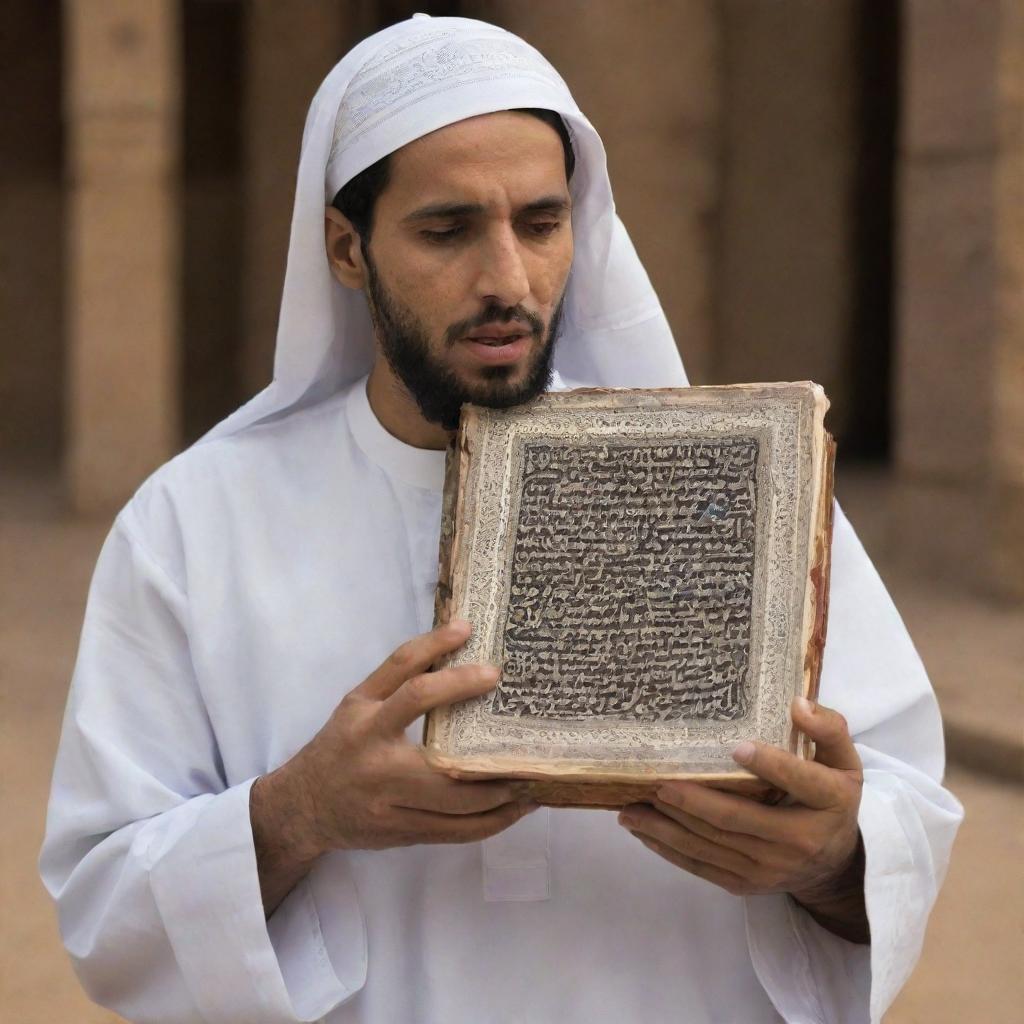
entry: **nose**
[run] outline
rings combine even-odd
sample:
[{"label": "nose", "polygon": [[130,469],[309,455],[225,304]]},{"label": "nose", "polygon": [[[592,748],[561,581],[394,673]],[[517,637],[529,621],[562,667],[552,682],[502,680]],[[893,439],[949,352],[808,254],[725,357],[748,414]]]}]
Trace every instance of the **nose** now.
[{"label": "nose", "polygon": [[477,295],[484,302],[509,307],[522,303],[530,294],[530,282],[520,240],[511,225],[504,225],[488,233],[481,247],[480,263],[476,283]]}]

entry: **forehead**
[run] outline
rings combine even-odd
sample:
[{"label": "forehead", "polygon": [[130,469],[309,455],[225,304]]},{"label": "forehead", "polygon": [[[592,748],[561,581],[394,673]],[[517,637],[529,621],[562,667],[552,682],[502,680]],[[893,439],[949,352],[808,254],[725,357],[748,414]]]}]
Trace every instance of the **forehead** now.
[{"label": "forehead", "polygon": [[529,114],[508,111],[482,115],[457,122],[430,133],[404,146],[392,155],[387,193],[398,203],[418,202],[453,191],[498,189],[511,195],[539,190],[548,193],[567,190],[562,142],[557,132],[549,125]]}]

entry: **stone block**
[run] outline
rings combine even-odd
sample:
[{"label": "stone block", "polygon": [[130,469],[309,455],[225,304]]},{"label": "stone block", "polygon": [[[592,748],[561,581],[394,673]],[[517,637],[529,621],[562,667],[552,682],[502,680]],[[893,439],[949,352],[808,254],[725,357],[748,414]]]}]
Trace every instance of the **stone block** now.
[{"label": "stone block", "polygon": [[897,465],[916,476],[928,476],[938,480],[981,480],[987,476],[991,435],[992,350],[994,322],[993,300],[996,270],[993,228],[993,164],[987,155],[971,161],[941,162],[911,162],[901,173],[897,278],[898,286],[895,425]]},{"label": "stone block", "polygon": [[110,189],[85,189],[75,198],[74,227],[68,249],[68,327],[72,340],[69,365],[69,399],[68,480],[72,505],[80,513],[104,513],[117,509],[149,474],[176,452],[178,444],[178,271],[176,215],[159,183],[138,183]]},{"label": "stone block", "polygon": [[137,112],[140,116],[176,109],[180,101],[177,77],[166,73],[178,58],[178,13],[175,4],[162,0],[69,0],[64,6],[67,37],[67,105],[75,117],[110,111]]},{"label": "stone block", "polygon": [[891,504],[893,519],[890,538],[898,563],[905,571],[920,578],[959,589],[965,588],[983,597],[1008,604],[1024,602],[1024,487],[1011,486],[1001,482],[978,482],[973,485],[903,477],[895,484]]},{"label": "stone block", "polygon": [[904,8],[904,80],[902,122],[902,148],[909,153],[956,154],[990,152],[996,145],[997,105],[996,75],[1002,18],[999,0],[905,0]]}]

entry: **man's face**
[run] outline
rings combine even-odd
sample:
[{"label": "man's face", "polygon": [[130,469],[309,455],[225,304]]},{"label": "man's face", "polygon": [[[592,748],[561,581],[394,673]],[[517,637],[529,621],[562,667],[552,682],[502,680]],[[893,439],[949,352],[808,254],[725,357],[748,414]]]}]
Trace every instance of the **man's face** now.
[{"label": "man's face", "polygon": [[379,343],[392,371],[410,392],[427,420],[454,430],[462,401],[504,408],[530,399],[548,387],[563,293],[574,251],[562,143],[553,128],[529,115],[506,112],[475,117],[438,130],[402,148],[391,157],[390,179],[376,202],[371,242],[364,250],[367,294]]}]

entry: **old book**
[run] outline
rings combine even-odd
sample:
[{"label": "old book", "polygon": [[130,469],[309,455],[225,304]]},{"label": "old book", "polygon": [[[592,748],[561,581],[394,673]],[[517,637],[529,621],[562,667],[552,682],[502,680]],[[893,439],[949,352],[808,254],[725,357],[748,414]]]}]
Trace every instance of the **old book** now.
[{"label": "old book", "polygon": [[488,662],[503,666],[495,692],[429,714],[423,744],[433,766],[460,778],[498,776],[523,780],[521,787],[543,804],[616,806],[650,797],[663,779],[695,779],[764,798],[768,788],[733,762],[730,754],[743,739],[757,739],[809,757],[809,745],[793,728],[788,711],[794,695],[816,695],[826,628],[834,445],[822,422],[829,403],[819,385],[806,382],[647,390],[591,388],[545,394],[529,404],[501,411],[466,405],[447,461],[435,622],[465,617],[475,624],[470,641],[444,664]]}]

